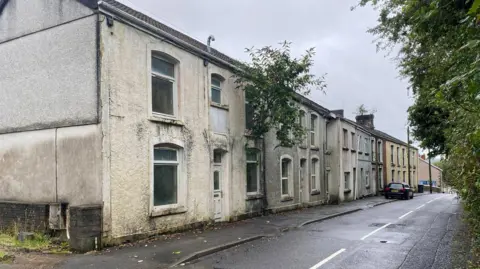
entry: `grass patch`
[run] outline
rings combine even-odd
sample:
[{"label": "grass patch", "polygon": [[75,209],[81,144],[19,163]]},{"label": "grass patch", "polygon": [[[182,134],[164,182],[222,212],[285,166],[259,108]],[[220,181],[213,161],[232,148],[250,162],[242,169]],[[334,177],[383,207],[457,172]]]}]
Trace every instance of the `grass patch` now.
[{"label": "grass patch", "polygon": [[7,253],[0,250],[0,263],[12,263],[14,260],[14,256],[12,255],[8,255]]},{"label": "grass patch", "polygon": [[36,251],[42,252],[44,251],[58,253],[67,253],[69,248],[68,243],[64,242],[60,244],[54,243],[51,238],[47,235],[40,233],[34,233],[32,238],[25,239],[24,241],[17,240],[17,233],[7,231],[5,232],[0,232],[0,248],[15,250],[19,250]]}]

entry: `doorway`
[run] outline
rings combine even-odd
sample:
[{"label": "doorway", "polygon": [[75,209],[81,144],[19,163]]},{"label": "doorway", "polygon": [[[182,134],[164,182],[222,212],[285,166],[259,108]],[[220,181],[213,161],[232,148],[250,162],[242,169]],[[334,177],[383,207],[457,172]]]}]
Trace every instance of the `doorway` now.
[{"label": "doorway", "polygon": [[223,183],[223,152],[219,150],[214,150],[213,163],[213,173],[212,177],[213,183],[213,199],[214,221],[221,221],[223,218],[223,193],[222,189]]}]

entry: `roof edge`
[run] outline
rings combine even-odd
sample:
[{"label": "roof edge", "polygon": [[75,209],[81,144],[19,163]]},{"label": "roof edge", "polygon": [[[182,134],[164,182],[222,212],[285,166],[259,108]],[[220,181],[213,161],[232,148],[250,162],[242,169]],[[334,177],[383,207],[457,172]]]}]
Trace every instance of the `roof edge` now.
[{"label": "roof edge", "polygon": [[0,14],[1,16],[2,12],[6,5],[9,1],[10,0],[0,0]]}]

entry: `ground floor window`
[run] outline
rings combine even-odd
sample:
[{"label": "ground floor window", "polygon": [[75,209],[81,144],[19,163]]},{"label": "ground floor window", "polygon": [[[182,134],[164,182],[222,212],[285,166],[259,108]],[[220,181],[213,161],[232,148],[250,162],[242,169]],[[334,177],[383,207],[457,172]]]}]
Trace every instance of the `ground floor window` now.
[{"label": "ground floor window", "polygon": [[253,149],[249,149],[248,151],[247,149],[247,155],[246,157],[247,161],[246,173],[247,177],[246,181],[247,193],[258,193],[259,191],[259,155],[258,151]]},{"label": "ground floor window", "polygon": [[179,164],[178,160],[179,151],[173,148],[159,147],[154,147],[154,160],[153,183],[153,205],[157,206],[177,204],[178,196],[178,168]]},{"label": "ground floor window", "polygon": [[349,184],[350,178],[350,174],[349,172],[345,172],[344,175],[344,189],[347,190],[349,189],[350,183]]},{"label": "ground floor window", "polygon": [[287,158],[282,158],[281,161],[281,192],[282,196],[287,195],[289,195],[289,185],[291,177],[292,170],[293,170],[291,166],[292,163],[291,159]]},{"label": "ground floor window", "polygon": [[319,176],[318,171],[319,173],[319,166],[318,168],[319,163],[319,159],[315,158],[312,158],[311,163],[311,190],[314,191],[318,191],[320,187],[319,184],[318,179],[319,181]]}]

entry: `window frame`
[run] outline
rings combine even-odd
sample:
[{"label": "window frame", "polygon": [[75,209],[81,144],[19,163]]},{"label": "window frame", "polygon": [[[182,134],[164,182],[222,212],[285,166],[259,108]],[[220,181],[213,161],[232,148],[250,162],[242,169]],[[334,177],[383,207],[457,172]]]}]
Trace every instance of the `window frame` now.
[{"label": "window frame", "polygon": [[[181,84],[180,63],[177,56],[172,52],[166,52],[154,47],[148,46],[147,68],[148,70],[147,74],[148,78],[147,82],[148,88],[148,95],[149,117],[152,119],[165,119],[169,120],[176,119],[180,119],[180,89],[179,85]],[[155,77],[172,82],[173,115],[157,112],[153,111],[153,85],[152,78]],[[153,71],[152,64],[152,58],[156,58],[160,60],[165,61],[174,65],[174,76],[172,77]]]},{"label": "window frame", "polygon": [[349,147],[349,133],[347,129],[343,128],[343,148],[348,149]]},{"label": "window frame", "polygon": [[[282,155],[280,158],[280,193],[282,198],[288,198],[293,197],[293,173],[294,169],[293,168],[293,158],[289,155]],[[284,177],[283,172],[283,164],[284,160],[288,160],[287,169],[287,177]],[[287,180],[287,192],[288,193],[284,194],[283,185],[283,179]]]},{"label": "window frame", "polygon": [[[225,79],[220,75],[216,73],[212,73],[210,76],[210,101],[215,104],[220,105],[224,104],[223,99],[224,101],[223,94],[223,90]],[[213,96],[212,92],[214,89],[219,91],[220,93],[220,102],[217,102],[213,100]],[[220,86],[215,85],[213,84],[213,80],[217,80],[219,82]]]},{"label": "window frame", "polygon": [[370,171],[367,169],[365,172],[365,185],[367,188],[370,187],[370,176],[369,178],[370,174]]},{"label": "window frame", "polygon": [[351,132],[352,143],[351,150],[356,151],[357,149],[356,137],[356,133],[355,132]]},{"label": "window frame", "polygon": [[[317,155],[313,155],[310,159],[310,166],[309,173],[310,177],[309,179],[310,185],[310,189],[311,193],[319,192],[321,191],[320,172],[320,159]],[[313,182],[315,182],[315,188],[313,188]],[[312,169],[314,169],[315,167],[315,172],[313,173]],[[313,177],[315,177],[315,180],[313,180]],[[314,161],[315,159],[315,163],[314,165]]]},{"label": "window frame", "polygon": [[[306,120],[307,113],[305,110],[301,109],[299,111],[299,123],[304,130],[306,131],[308,127],[307,124],[307,118]],[[306,147],[308,143],[308,139],[307,134],[302,141],[300,145]]]},{"label": "window frame", "polygon": [[350,172],[344,172],[344,191],[349,190],[350,190]]},{"label": "window frame", "polygon": [[[157,136],[150,141],[150,157],[149,161],[150,171],[150,206],[149,213],[151,217],[182,213],[187,212],[187,199],[186,201],[188,187],[187,183],[187,175],[185,163],[185,152],[186,150],[182,141],[178,140],[162,140]],[[154,171],[156,163],[154,156],[154,148],[163,148],[176,150],[177,154],[177,159],[176,163],[177,167],[177,203],[173,204],[154,206]],[[175,163],[171,161],[160,161],[164,163]]]},{"label": "window frame", "polygon": [[[310,143],[310,147],[313,148],[318,148],[319,146],[318,141],[319,143],[319,136],[318,138],[319,133],[318,129],[319,125],[319,116],[317,113],[311,112],[310,115],[310,133],[309,131],[310,137],[309,136]],[[312,126],[312,119],[314,123],[313,125],[315,126]],[[313,117],[315,117],[315,120],[313,120]],[[313,142],[312,139],[312,134],[313,136]]]},{"label": "window frame", "polygon": [[[249,148],[245,150],[245,161],[246,159],[245,167],[245,171],[246,175],[245,180],[245,190],[247,195],[258,195],[260,192],[260,163],[261,161],[260,150],[256,148]],[[249,192],[248,189],[248,171],[247,171],[249,162],[250,163],[252,163],[256,164],[257,185],[257,190],[253,192]],[[249,151],[254,152],[256,156],[256,161],[254,161],[248,160],[247,155]]]}]

